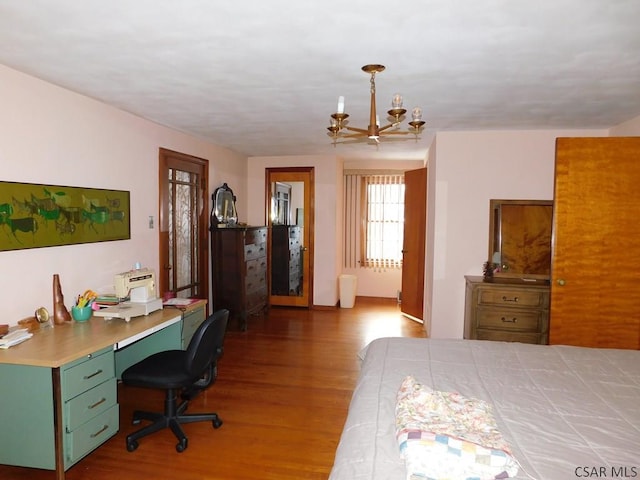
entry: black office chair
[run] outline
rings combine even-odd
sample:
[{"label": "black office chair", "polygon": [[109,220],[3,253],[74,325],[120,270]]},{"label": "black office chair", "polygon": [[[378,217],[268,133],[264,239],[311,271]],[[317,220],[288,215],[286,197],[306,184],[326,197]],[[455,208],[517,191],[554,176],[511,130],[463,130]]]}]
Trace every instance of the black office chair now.
[{"label": "black office chair", "polygon": [[[122,374],[122,380],[125,385],[162,389],[166,390],[164,413],[135,411],[133,415],[133,425],[138,424],[143,420],[154,422],[127,436],[126,441],[127,450],[131,452],[138,448],[138,439],[160,430],[169,427],[178,439],[176,450],[180,453],[187,448],[188,440],[179,424],[203,421],[212,421],[213,427],[217,429],[222,425],[222,421],[216,413],[205,413],[185,414],[189,400],[193,395],[193,386],[202,381],[203,377],[210,376],[205,386],[212,382],[211,375],[217,374],[217,361],[223,353],[223,343],[229,314],[228,310],[222,309],[209,316],[197,329],[186,350],[172,350],[156,353],[127,368]],[[178,395],[183,391],[190,391],[185,400],[178,404]]]}]

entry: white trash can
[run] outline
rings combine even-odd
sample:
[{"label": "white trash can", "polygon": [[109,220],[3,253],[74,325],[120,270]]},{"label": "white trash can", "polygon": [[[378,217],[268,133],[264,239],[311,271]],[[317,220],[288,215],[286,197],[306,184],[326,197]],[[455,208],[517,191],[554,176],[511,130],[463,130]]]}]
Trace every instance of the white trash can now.
[{"label": "white trash can", "polygon": [[340,307],[343,308],[353,308],[355,302],[357,282],[357,275],[341,274],[339,277]]}]

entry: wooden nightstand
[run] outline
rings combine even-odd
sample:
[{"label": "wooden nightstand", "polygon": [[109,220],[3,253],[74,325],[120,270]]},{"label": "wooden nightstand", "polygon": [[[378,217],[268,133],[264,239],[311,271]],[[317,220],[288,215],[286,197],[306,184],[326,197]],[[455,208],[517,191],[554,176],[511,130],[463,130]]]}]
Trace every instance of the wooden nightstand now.
[{"label": "wooden nightstand", "polygon": [[526,281],[519,279],[502,278],[487,282],[480,276],[465,276],[466,284],[464,338],[473,339],[543,344],[548,344],[549,314],[549,295],[550,289],[547,281]]}]

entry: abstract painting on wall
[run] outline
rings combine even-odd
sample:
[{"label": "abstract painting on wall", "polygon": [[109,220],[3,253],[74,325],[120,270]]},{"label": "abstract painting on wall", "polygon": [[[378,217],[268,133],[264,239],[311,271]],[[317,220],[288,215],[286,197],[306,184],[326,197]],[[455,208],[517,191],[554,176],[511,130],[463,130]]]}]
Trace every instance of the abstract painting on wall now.
[{"label": "abstract painting on wall", "polygon": [[129,239],[130,235],[130,192],[126,191],[0,181],[0,251]]}]

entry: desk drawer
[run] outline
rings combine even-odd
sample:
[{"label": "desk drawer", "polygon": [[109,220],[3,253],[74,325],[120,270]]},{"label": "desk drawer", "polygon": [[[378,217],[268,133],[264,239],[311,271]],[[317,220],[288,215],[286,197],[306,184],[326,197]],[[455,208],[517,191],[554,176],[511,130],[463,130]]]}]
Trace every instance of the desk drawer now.
[{"label": "desk drawer", "polygon": [[205,319],[205,308],[199,308],[184,314],[183,318],[182,335],[182,348],[186,349],[189,343],[195,332],[200,325]]},{"label": "desk drawer", "polygon": [[479,308],[476,315],[477,323],[477,328],[489,328],[513,331],[523,331],[540,332],[541,318],[546,315],[541,311],[521,309],[487,309]]},{"label": "desk drawer", "polygon": [[119,426],[119,409],[117,404],[106,411],[81,426],[72,432],[65,433],[65,467],[68,468],[111,437],[117,433]]},{"label": "desk drawer", "polygon": [[63,370],[62,379],[64,396],[63,400],[68,400],[114,377],[115,373],[114,366],[114,355],[112,349],[94,356],[89,356],[83,361]]},{"label": "desk drawer", "polygon": [[65,403],[65,423],[67,432],[71,432],[94,417],[109,409],[117,403],[117,389],[115,377],[100,385],[66,402]]}]

